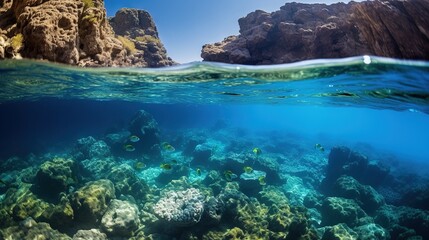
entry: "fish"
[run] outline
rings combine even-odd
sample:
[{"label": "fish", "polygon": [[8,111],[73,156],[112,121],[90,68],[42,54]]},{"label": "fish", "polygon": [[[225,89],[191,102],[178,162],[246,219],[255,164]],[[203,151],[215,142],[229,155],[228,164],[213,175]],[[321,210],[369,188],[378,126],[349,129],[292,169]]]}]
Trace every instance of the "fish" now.
[{"label": "fish", "polygon": [[248,166],[244,166],[246,167],[243,167],[244,172],[247,173],[252,173],[253,171],[254,170],[250,167]]},{"label": "fish", "polygon": [[196,174],[199,176],[201,176],[201,169],[199,168],[196,169]]},{"label": "fish", "polygon": [[230,170],[226,170],[225,172],[224,170],[224,175],[226,180],[229,181],[231,181],[235,178],[237,178],[237,175],[235,174]]},{"label": "fish", "polygon": [[135,151],[135,147],[134,146],[130,144],[127,144],[123,146],[125,151],[130,152],[131,152]]},{"label": "fish", "polygon": [[146,167],[146,164],[143,162],[139,161],[137,162],[136,162],[134,166],[136,168],[134,169],[140,170]]},{"label": "fish", "polygon": [[171,164],[177,165],[178,163],[178,161],[176,160],[171,160]]},{"label": "fish", "polygon": [[0,184],[5,185],[7,185],[5,181],[4,183],[4,181],[0,179]]},{"label": "fish", "polygon": [[321,151],[322,152],[324,152],[325,149],[324,148],[321,144],[317,143],[315,144],[315,148]]},{"label": "fish", "polygon": [[260,185],[266,185],[265,176],[260,176],[258,179]]},{"label": "fish", "polygon": [[170,152],[175,151],[175,149],[172,145],[167,142],[163,142],[161,145],[163,149]]},{"label": "fish", "polygon": [[254,154],[258,156],[258,155],[262,154],[262,150],[260,148],[254,147],[256,148],[252,148],[254,149],[252,150]]},{"label": "fish", "polygon": [[163,169],[166,170],[171,170],[172,167],[171,164],[167,163],[163,163],[159,166]]},{"label": "fish", "polygon": [[129,138],[129,141],[134,143],[140,141],[140,138],[139,137],[135,135],[131,135]]}]

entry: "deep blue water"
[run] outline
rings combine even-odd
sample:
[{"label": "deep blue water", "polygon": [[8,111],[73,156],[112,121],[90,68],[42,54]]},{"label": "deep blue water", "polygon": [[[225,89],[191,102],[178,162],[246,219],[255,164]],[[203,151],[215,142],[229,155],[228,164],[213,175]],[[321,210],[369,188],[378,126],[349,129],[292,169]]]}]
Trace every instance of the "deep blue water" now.
[{"label": "deep blue water", "polygon": [[[14,157],[25,159],[35,155],[45,159],[55,155],[72,157],[77,140],[90,136],[96,139],[105,139],[108,134],[117,133],[129,128],[130,122],[139,110],[144,110],[153,116],[158,124],[162,141],[172,143],[176,149],[172,156],[163,153],[161,160],[147,162],[148,167],[158,168],[159,164],[173,156],[194,171],[199,167],[204,171],[217,170],[211,162],[194,166],[185,154],[185,142],[197,136],[207,139],[208,146],[218,140],[216,149],[224,149],[225,159],[228,154],[251,153],[253,147],[261,148],[264,156],[277,157],[280,165],[280,177],[292,175],[291,165],[294,160],[316,158],[320,168],[317,172],[306,163],[304,172],[319,174],[316,181],[323,179],[330,151],[337,146],[345,146],[368,157],[370,161],[381,163],[391,170],[391,181],[399,185],[401,173],[414,175],[418,180],[417,185],[423,185],[429,176],[429,62],[403,61],[372,57],[357,57],[347,59],[311,61],[286,65],[253,67],[221,64],[197,63],[161,69],[110,68],[84,69],[33,61],[0,61],[0,163]],[[118,163],[138,161],[143,155],[128,155],[114,152],[112,144],[112,154]],[[394,190],[395,186],[373,186],[381,192],[390,187],[395,194],[403,194],[414,187],[411,182],[407,189]],[[12,173],[5,167],[1,167],[0,178],[9,179]],[[318,191],[318,183],[313,183],[309,191]],[[0,195],[5,193],[10,187],[0,186]],[[402,200],[401,204],[414,207],[413,202]],[[315,149],[315,144],[320,144],[326,151]],[[293,195],[287,195],[291,202],[299,198]],[[394,240],[394,231],[386,230]],[[359,227],[348,225],[358,232]],[[40,161],[33,166],[37,170]],[[426,233],[417,231],[422,237]]]}]

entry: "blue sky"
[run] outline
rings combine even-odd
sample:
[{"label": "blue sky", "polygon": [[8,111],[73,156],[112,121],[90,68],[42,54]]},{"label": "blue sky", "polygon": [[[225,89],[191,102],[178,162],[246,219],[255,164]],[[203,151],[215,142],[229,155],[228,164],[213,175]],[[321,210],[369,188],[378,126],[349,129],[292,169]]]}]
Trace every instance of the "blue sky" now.
[{"label": "blue sky", "polygon": [[[166,48],[169,56],[179,63],[184,63],[201,60],[200,55],[201,49],[204,44],[217,42],[230,35],[237,35],[239,30],[238,19],[245,16],[249,13],[258,9],[270,12],[277,10],[288,1],[284,0],[179,0],[175,1],[169,0],[127,0],[123,1],[113,0],[105,0],[105,4],[108,16],[114,16],[117,10],[124,7],[131,8],[143,9],[149,12],[154,19],[158,29],[160,37]],[[323,1],[298,1],[307,3]],[[330,0],[322,2],[327,3],[338,2]]]}]

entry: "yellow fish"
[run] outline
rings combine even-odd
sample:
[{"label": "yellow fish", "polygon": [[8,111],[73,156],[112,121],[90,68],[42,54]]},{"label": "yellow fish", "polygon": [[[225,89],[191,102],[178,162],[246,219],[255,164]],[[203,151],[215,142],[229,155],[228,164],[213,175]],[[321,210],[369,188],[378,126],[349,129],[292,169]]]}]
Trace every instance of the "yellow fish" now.
[{"label": "yellow fish", "polygon": [[229,181],[233,181],[231,180],[237,177],[236,173],[235,175],[231,170],[226,170],[225,172],[224,170],[224,175],[226,180]]},{"label": "yellow fish", "polygon": [[164,163],[160,165],[161,168],[165,170],[171,170],[172,166],[170,165],[172,164]]},{"label": "yellow fish", "polygon": [[140,138],[138,136],[134,135],[133,135],[129,137],[130,142],[134,142],[133,143],[140,141]]},{"label": "yellow fish", "polygon": [[260,176],[258,179],[260,185],[266,185],[265,176]]},{"label": "yellow fish", "polygon": [[136,168],[134,169],[140,170],[146,167],[146,164],[140,161],[138,162],[136,162],[134,166]]},{"label": "yellow fish", "polygon": [[321,144],[317,143],[316,145],[315,143],[315,148],[321,150],[319,151],[324,152],[324,148]]},{"label": "yellow fish", "polygon": [[135,151],[135,147],[133,145],[129,144],[125,145],[124,146],[124,150],[130,152],[131,152]]},{"label": "yellow fish", "polygon": [[259,155],[262,153],[262,150],[259,148],[256,147],[252,150],[254,154],[258,156]]},{"label": "yellow fish", "polygon": [[253,169],[251,167],[247,166],[246,165],[243,169],[245,173],[249,173],[253,172]]},{"label": "yellow fish", "polygon": [[175,148],[167,142],[163,142],[161,145],[163,149],[170,152],[175,151]]}]

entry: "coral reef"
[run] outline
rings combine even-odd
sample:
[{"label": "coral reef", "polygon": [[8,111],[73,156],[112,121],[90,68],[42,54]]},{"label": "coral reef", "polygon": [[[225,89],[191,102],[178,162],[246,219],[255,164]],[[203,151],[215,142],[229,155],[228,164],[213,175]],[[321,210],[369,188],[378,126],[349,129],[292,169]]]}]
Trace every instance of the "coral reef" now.
[{"label": "coral reef", "polygon": [[[152,161],[156,161],[161,159],[161,150],[160,143],[161,145],[160,136],[160,130],[157,122],[151,114],[143,110],[139,110],[133,117],[129,124],[128,131],[129,129],[130,134],[136,136],[143,140],[132,143],[128,143],[134,146],[135,150],[131,152],[128,152],[128,155],[133,156],[139,156],[146,155],[148,160]],[[124,146],[120,146],[122,153],[124,152],[123,147]],[[126,142],[122,144],[129,144]]]},{"label": "coral reef", "polygon": [[91,229],[89,230],[80,230],[73,236],[73,240],[89,240],[87,239],[96,240],[107,240],[107,235],[99,230],[97,229]]},{"label": "coral reef", "polygon": [[348,176],[342,176],[338,178],[333,188],[334,195],[340,197],[351,199],[355,200],[366,213],[371,214],[373,213],[380,207],[384,204],[384,200],[383,196],[376,192],[371,186],[367,185],[362,185],[352,177]]},{"label": "coral reef", "polygon": [[350,226],[356,226],[358,219],[366,216],[366,214],[354,200],[336,197],[329,197],[324,200],[321,208],[322,218],[322,225],[335,225],[340,223],[344,223]]},{"label": "coral reef", "polygon": [[169,223],[181,226],[190,226],[194,225],[199,222],[203,213],[204,209],[204,202],[205,198],[199,190],[194,188],[189,189],[184,191],[169,191],[155,204],[154,208],[154,212],[159,218],[164,220]]},{"label": "coral reef", "polygon": [[[239,141],[242,132],[220,127],[209,134],[201,130],[175,130],[165,135],[152,115],[142,110],[137,113],[129,124],[97,139],[91,136],[79,139],[65,154],[30,155],[25,158],[11,157],[0,163],[0,239],[27,239],[44,238],[49,239],[200,239],[382,239],[429,239],[429,213],[423,209],[389,205],[378,191],[387,188],[393,188],[402,183],[413,182],[413,186],[404,186],[395,192],[420,206],[426,206],[414,195],[424,196],[426,182],[424,177],[398,175],[395,171],[389,172],[378,163],[373,163],[361,154],[345,147],[333,147],[328,156],[319,149],[314,150],[311,143],[298,141],[283,149],[284,143],[292,140],[271,134],[254,138],[246,135],[244,142]],[[412,189],[421,189],[422,193],[413,194]],[[127,151],[122,147],[133,144]],[[260,151],[252,151],[257,146]],[[13,161],[19,161],[14,167]]]},{"label": "coral reef", "polygon": [[125,201],[114,199],[110,203],[106,211],[101,220],[101,226],[104,231],[110,235],[114,236],[127,237],[132,236],[134,231],[138,228],[140,222],[139,217],[139,211],[136,205]]},{"label": "coral reef", "polygon": [[50,239],[67,240],[71,240],[71,238],[65,234],[61,233],[58,231],[51,228],[49,224],[41,222],[42,223],[38,223],[30,217],[22,221],[19,225],[0,230],[0,238],[3,239]]},{"label": "coral reef", "polygon": [[[69,159],[56,158],[51,161],[47,161],[42,164],[39,169],[35,177],[35,183],[34,187],[36,193],[52,198],[57,197],[60,192],[67,191],[69,187],[77,183],[77,166],[73,160]],[[45,187],[49,185],[49,188]]]},{"label": "coral reef", "polygon": [[117,166],[113,167],[109,174],[107,175],[107,179],[111,180],[115,186],[115,192],[118,197],[122,194],[123,195],[130,195],[139,201],[144,201],[146,198],[146,196],[149,192],[149,188],[146,183],[142,180],[138,178],[135,172],[128,164],[122,164]]},{"label": "coral reef", "polygon": [[428,6],[426,0],[393,1],[365,1],[361,3],[351,2],[347,4],[339,3],[329,5],[319,4],[287,3],[277,11],[270,14],[259,9],[238,20],[240,28],[240,36],[229,36],[220,42],[203,46],[201,56],[205,61],[211,61],[241,64],[278,64],[318,58],[339,58],[366,54],[397,58],[420,59],[428,59],[429,54],[428,39],[427,35],[429,23]]},{"label": "coral reef", "polygon": [[389,170],[379,164],[375,163],[370,163],[367,157],[357,152],[355,152],[346,147],[333,147],[329,155],[328,165],[325,179],[323,179],[322,183],[322,187],[325,192],[329,193],[330,189],[334,185],[336,180],[342,175],[346,175],[351,176],[363,184],[372,185],[370,186],[376,187],[383,183],[387,178],[389,174]]},{"label": "coral reef", "polygon": [[87,184],[73,193],[71,201],[71,205],[75,213],[75,219],[80,222],[84,224],[92,224],[94,225],[100,221],[107,208],[110,201],[115,198],[115,191],[114,184],[109,180],[103,179],[95,181],[86,183]]}]

